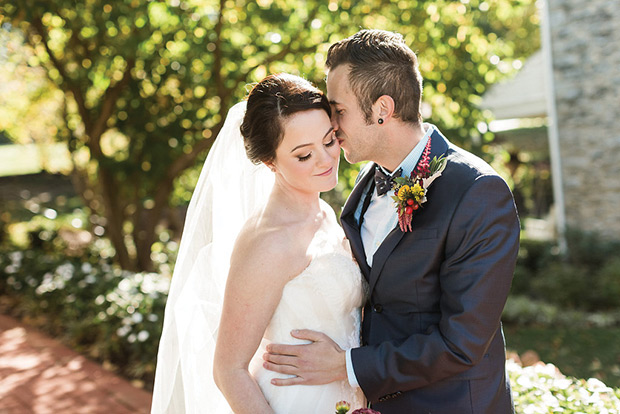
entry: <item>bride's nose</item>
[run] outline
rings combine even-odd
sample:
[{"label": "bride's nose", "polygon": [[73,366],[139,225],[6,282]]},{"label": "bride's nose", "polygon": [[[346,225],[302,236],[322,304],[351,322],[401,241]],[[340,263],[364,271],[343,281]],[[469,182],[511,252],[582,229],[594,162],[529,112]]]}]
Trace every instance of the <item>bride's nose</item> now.
[{"label": "bride's nose", "polygon": [[317,167],[320,168],[329,168],[333,162],[333,158],[330,153],[328,149],[324,147],[317,155]]}]

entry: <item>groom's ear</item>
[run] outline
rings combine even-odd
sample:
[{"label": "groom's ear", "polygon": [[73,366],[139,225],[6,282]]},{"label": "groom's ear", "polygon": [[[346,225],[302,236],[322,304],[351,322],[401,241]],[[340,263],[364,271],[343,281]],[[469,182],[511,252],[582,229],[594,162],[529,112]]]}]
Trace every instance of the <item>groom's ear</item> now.
[{"label": "groom's ear", "polygon": [[392,118],[394,114],[394,101],[392,97],[388,95],[382,95],[377,99],[373,105],[373,112],[375,123],[380,117],[384,122]]}]

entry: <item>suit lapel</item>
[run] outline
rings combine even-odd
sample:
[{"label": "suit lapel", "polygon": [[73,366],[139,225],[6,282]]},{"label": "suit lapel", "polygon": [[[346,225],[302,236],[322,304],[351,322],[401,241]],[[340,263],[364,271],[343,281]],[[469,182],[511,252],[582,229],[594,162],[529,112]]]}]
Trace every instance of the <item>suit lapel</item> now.
[{"label": "suit lapel", "polygon": [[[397,224],[384,240],[375,253],[373,257],[373,263],[368,280],[369,284],[370,292],[372,292],[376,284],[387,259],[404,235]],[[435,157],[446,153],[448,149],[448,140],[435,128],[431,136],[431,151],[430,156],[431,160]],[[416,221],[416,215],[414,214],[412,224],[414,228]],[[429,197],[431,196],[433,183],[429,188]]]},{"label": "suit lapel", "polygon": [[370,268],[367,263],[367,260],[364,249],[357,220],[355,218],[355,212],[359,203],[365,195],[367,186],[372,178],[375,164],[371,162],[365,166],[358,181],[354,187],[343,208],[341,215],[341,223],[351,245],[352,251],[365,277],[368,278],[370,274]]}]

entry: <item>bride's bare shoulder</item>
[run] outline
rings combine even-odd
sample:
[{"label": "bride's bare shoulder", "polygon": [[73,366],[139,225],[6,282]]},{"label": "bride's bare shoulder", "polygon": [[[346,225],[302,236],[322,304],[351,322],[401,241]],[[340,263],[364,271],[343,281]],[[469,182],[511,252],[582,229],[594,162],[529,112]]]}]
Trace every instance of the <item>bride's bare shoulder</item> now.
[{"label": "bride's bare shoulder", "polygon": [[264,270],[271,274],[282,274],[283,278],[295,276],[297,270],[301,271],[307,264],[305,250],[299,247],[290,228],[267,217],[254,216],[245,223],[236,241],[231,260],[231,265],[238,269],[243,268],[250,269],[256,275]]},{"label": "bride's bare shoulder", "polygon": [[287,241],[288,235],[286,228],[266,215],[260,214],[256,214],[249,219],[243,226],[239,234],[236,242],[236,246],[248,248],[254,250],[263,248],[268,249],[276,248]]}]

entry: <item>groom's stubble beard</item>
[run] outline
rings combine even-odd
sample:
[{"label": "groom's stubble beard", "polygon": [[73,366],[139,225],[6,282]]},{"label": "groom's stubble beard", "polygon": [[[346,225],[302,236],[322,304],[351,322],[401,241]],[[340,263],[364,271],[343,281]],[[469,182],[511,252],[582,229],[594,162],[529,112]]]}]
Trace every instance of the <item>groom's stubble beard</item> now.
[{"label": "groom's stubble beard", "polygon": [[345,160],[350,164],[354,164],[357,162],[355,162],[351,159],[351,155],[349,151],[343,147],[343,141],[345,141],[343,137],[343,135],[340,131],[336,131],[335,135],[338,140],[338,143],[342,150],[344,155]]},{"label": "groom's stubble beard", "polygon": [[[352,145],[351,141],[347,135],[343,134],[338,135],[337,132],[337,138],[339,139],[339,143],[344,153],[346,161],[350,164],[355,164],[367,160],[362,157],[360,153],[360,148],[355,147],[360,145],[360,142],[357,142]],[[344,141],[344,146],[342,145]]]}]

